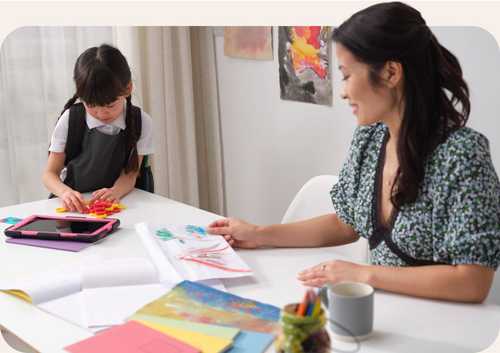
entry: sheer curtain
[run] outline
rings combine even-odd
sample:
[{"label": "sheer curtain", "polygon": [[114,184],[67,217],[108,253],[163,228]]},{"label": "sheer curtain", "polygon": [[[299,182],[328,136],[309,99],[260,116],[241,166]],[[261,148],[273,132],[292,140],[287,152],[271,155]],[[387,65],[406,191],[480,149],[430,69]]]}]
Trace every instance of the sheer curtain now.
[{"label": "sheer curtain", "polygon": [[114,27],[114,41],[127,57],[133,73],[135,97],[152,117],[155,125],[155,154],[153,158],[153,166],[157,193],[199,207],[221,214],[224,213],[223,178],[222,169],[222,151],[220,142],[218,104],[212,31],[206,28],[172,27]]},{"label": "sheer curtain", "polygon": [[76,58],[85,48],[105,42],[112,42],[112,27],[88,27],[84,28],[66,27],[23,27],[10,34],[2,44],[0,55],[0,166],[0,206],[13,204],[45,198],[48,194],[41,182],[41,174],[45,166],[49,141],[53,127],[65,102],[74,92],[72,80],[72,70]]},{"label": "sheer curtain", "polygon": [[155,134],[154,138],[155,152],[152,161],[157,193],[196,206],[218,213],[224,214],[223,178],[215,65],[212,31],[207,28],[163,27],[25,27],[14,32],[4,41],[0,54],[0,162],[4,168],[0,169],[0,206],[35,200],[47,197],[47,193],[41,182],[41,174],[45,165],[49,140],[55,123],[66,100],[73,94],[72,69],[77,56],[85,49],[105,42],[114,44],[125,54],[131,67],[134,87],[133,101],[152,116]]}]

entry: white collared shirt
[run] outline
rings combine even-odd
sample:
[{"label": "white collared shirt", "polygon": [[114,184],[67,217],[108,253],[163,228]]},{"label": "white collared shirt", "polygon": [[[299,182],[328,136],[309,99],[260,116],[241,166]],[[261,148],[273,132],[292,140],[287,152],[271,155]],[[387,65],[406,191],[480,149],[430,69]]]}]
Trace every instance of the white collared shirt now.
[{"label": "white collared shirt", "polygon": [[[68,108],[60,117],[54,129],[51,140],[49,151],[54,152],[64,152],[68,134],[69,110]],[[137,150],[139,155],[148,155],[153,154],[153,137],[152,120],[150,116],[141,109],[142,115],[142,124],[141,135],[137,143]],[[126,128],[125,115],[125,107],[124,112],[115,120],[108,124],[103,123],[86,112],[86,123],[89,129],[95,128],[102,133],[110,135],[115,135]]]}]

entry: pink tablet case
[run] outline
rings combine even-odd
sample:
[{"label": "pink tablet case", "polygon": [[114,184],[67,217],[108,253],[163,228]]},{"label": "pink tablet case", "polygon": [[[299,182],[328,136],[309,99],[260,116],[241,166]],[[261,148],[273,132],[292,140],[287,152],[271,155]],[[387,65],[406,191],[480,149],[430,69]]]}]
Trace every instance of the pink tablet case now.
[{"label": "pink tablet case", "polygon": [[[73,217],[69,216],[67,217],[53,216],[33,215],[24,219],[18,223],[6,229],[4,233],[8,236],[20,239],[35,239],[39,237],[37,240],[71,240],[89,242],[94,242],[105,237],[110,233],[117,229],[120,223],[119,219],[92,219],[84,217]],[[81,234],[64,232],[58,233],[47,233],[35,231],[23,230],[17,230],[20,228],[32,222],[37,219],[55,219],[71,221],[71,220],[80,221],[88,219],[89,221],[96,222],[102,222],[103,226],[98,229],[94,232],[89,234]]]}]

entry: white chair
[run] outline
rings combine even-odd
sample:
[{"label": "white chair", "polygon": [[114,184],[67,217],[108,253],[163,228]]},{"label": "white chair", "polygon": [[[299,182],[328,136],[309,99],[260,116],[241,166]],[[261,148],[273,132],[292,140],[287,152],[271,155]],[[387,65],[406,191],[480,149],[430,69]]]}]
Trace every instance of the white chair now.
[{"label": "white chair", "polygon": [[491,288],[488,296],[486,300],[487,303],[496,304],[496,305],[500,305],[500,269],[495,272],[495,274]]},{"label": "white chair", "polygon": [[[337,183],[339,177],[331,175],[321,175],[312,178],[304,184],[290,204],[282,220],[283,224],[306,219],[326,214],[335,212],[330,197],[330,191],[333,185]],[[348,258],[356,262],[363,263],[368,263],[368,243],[366,239],[362,238],[353,243],[336,247],[330,251]]]},{"label": "white chair", "polygon": [[487,348],[486,349],[479,352],[477,353],[496,353],[500,352],[500,331],[495,341]]}]

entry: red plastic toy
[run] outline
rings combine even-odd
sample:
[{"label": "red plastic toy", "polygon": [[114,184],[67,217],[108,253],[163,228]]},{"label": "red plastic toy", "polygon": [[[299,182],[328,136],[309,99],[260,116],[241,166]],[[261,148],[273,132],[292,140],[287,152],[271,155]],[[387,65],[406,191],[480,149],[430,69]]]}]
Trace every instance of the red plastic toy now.
[{"label": "red plastic toy", "polygon": [[[121,210],[127,208],[123,204],[113,203],[109,201],[103,200],[96,200],[92,202],[87,202],[84,210],[82,213],[98,218],[105,218],[111,215],[116,213],[121,212]],[[56,208],[56,212],[61,213],[68,212],[67,208],[61,207]]]}]

